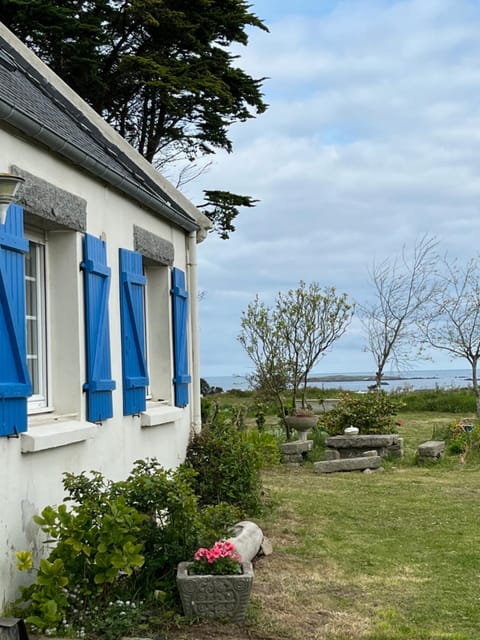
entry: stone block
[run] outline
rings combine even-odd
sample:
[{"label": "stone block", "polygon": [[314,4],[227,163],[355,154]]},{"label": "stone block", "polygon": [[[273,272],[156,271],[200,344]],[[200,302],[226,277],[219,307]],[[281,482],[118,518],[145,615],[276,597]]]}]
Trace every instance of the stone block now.
[{"label": "stone block", "polygon": [[366,457],[377,456],[378,454],[377,450],[373,449],[373,450],[362,451],[359,455],[359,457]]},{"label": "stone block", "polygon": [[399,437],[397,434],[368,434],[366,435],[355,435],[349,436],[347,435],[331,436],[326,440],[326,445],[337,449],[348,448],[369,450],[367,449],[376,449],[384,447],[389,447],[398,443]]},{"label": "stone block", "polygon": [[264,537],[263,532],[257,524],[251,521],[242,521],[234,525],[234,535],[228,539],[234,544],[236,553],[239,555],[241,562],[252,561],[258,553],[261,547]]},{"label": "stone block", "polygon": [[395,444],[388,448],[388,456],[392,458],[403,458],[404,453],[403,442],[403,438],[399,438],[399,442]]},{"label": "stone block", "polygon": [[378,456],[387,457],[401,458],[403,455],[403,440],[396,434],[377,434],[355,435],[330,436],[326,440],[326,447],[338,450],[341,458],[354,458],[365,455],[369,455],[374,450]]},{"label": "stone block", "polygon": [[327,460],[333,460],[340,459],[340,454],[338,450],[334,449],[326,449],[324,453],[324,459]]},{"label": "stone block", "polygon": [[292,455],[293,454],[301,454],[309,452],[313,449],[313,440],[297,440],[293,441],[287,442],[281,445],[281,450],[282,454]]},{"label": "stone block", "polygon": [[314,463],[314,473],[330,473],[348,471],[362,471],[366,469],[376,469],[381,466],[382,460],[379,456],[351,458],[343,458],[335,460],[322,461]]},{"label": "stone block", "polygon": [[273,546],[269,539],[265,537],[264,536],[260,550],[261,553],[266,556],[271,555],[273,552]]},{"label": "stone block", "polygon": [[420,460],[433,459],[439,459],[443,457],[445,452],[445,441],[432,440],[431,441],[427,441],[419,445],[418,450],[418,455]]}]

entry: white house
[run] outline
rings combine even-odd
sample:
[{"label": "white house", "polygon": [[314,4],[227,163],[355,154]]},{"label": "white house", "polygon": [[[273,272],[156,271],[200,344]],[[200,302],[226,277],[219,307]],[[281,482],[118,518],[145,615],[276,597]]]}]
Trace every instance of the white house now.
[{"label": "white house", "polygon": [[0,613],[16,595],[20,577],[16,567],[15,550],[40,549],[41,534],[31,518],[45,506],[62,502],[62,473],[98,470],[113,481],[127,476],[135,460],[154,456],[168,469],[182,462],[191,430],[200,427],[200,396],[196,307],[196,243],[205,238],[210,221],[160,175],[30,51],[0,23],[0,172],[14,174],[24,179],[0,229]]}]

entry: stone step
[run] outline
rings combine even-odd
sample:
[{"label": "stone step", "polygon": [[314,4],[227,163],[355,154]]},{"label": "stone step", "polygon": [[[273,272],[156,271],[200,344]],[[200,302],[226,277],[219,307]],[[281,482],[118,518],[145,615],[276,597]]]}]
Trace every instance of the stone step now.
[{"label": "stone step", "polygon": [[331,473],[347,471],[361,471],[367,469],[376,469],[382,466],[382,458],[376,455],[375,456],[351,458],[345,458],[334,460],[328,460],[316,462],[314,464],[314,473]]},{"label": "stone step", "polygon": [[431,459],[439,459],[443,457],[445,452],[445,441],[431,440],[423,443],[418,446],[418,455],[420,460]]}]

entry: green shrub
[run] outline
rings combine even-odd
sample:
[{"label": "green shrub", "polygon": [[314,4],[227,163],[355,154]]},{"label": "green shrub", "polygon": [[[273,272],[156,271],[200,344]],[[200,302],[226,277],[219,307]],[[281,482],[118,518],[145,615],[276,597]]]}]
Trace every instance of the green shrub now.
[{"label": "green shrub", "polygon": [[[78,628],[83,628],[83,619],[88,617],[90,602],[104,607],[108,601],[118,599],[132,576],[144,564],[143,545],[140,533],[146,517],[125,502],[125,497],[112,490],[114,485],[104,479],[100,473],[93,473],[89,479],[85,474],[76,477],[71,474],[65,474],[64,483],[67,494],[65,501],[74,501],[68,510],[65,503],[56,508],[48,506],[34,520],[48,536],[49,540],[56,543],[48,558],[41,561],[38,569],[36,582],[21,589],[22,601],[29,604],[22,614],[28,623],[43,631],[57,631],[65,626],[64,620],[68,620]],[[19,568],[27,568],[19,554]]]},{"label": "green shrub", "polygon": [[[99,633],[110,640],[130,634],[141,623],[144,609],[150,607],[155,597],[161,597],[164,612],[178,604],[175,582],[175,570],[178,562],[192,558],[198,547],[208,545],[229,534],[233,525],[239,518],[239,510],[229,505],[219,504],[200,510],[193,487],[195,472],[185,465],[174,471],[166,471],[155,459],[136,462],[130,476],[124,481],[114,483],[105,479],[100,473],[64,474],[66,497],[58,508],[47,506],[35,520],[55,545],[48,557],[40,562],[35,583],[21,590],[22,596],[15,611],[37,630],[49,634],[78,635]],[[30,552],[18,552],[19,569],[32,570],[32,556]]]},{"label": "green shrub", "polygon": [[181,467],[173,471],[165,471],[156,459],[137,461],[130,475],[126,480],[115,485],[115,490],[122,493],[128,503],[145,516],[141,534],[144,545],[145,565],[137,575],[136,586],[143,593],[152,593],[155,589],[171,593],[174,587],[176,565],[181,560],[188,559],[196,549],[201,528],[201,515],[198,509],[198,502],[192,487],[194,473],[189,469]]},{"label": "green shrub", "polygon": [[462,389],[427,389],[391,394],[403,401],[399,411],[410,412],[415,412],[426,411],[466,414],[476,412],[476,403],[474,394],[472,389],[460,388]]},{"label": "green shrub", "polygon": [[268,468],[280,463],[281,457],[280,449],[278,441],[274,434],[270,432],[263,431],[259,429],[249,429],[242,435],[246,445],[254,448],[259,459],[259,464],[263,467]]},{"label": "green shrub", "polygon": [[343,434],[344,430],[351,426],[357,427],[361,434],[378,434],[391,433],[395,431],[393,416],[398,412],[399,402],[389,395],[382,391],[373,391],[365,394],[345,394],[337,405],[325,415],[322,421],[331,435]]},{"label": "green shrub", "polygon": [[186,464],[196,471],[193,487],[201,505],[210,505],[224,502],[238,507],[243,517],[253,516],[261,512],[261,487],[260,474],[261,458],[256,445],[249,441],[245,431],[241,431],[232,423],[233,417],[228,407],[220,410],[214,423],[204,426],[201,432],[193,435],[187,449]]},{"label": "green shrub", "polygon": [[469,456],[477,458],[480,456],[480,420],[461,419],[449,424],[445,436],[447,453],[451,455],[462,455],[465,459]]},{"label": "green shrub", "polygon": [[308,462],[313,462],[321,460],[324,460],[326,438],[330,435],[325,429],[324,424],[320,424],[313,428],[309,436],[313,443],[312,450],[308,452],[306,458]]}]

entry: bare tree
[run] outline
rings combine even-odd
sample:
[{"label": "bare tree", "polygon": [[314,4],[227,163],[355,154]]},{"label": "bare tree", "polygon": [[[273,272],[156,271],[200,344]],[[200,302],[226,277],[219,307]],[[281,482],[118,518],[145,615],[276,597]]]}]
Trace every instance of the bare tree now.
[{"label": "bare tree", "polygon": [[[246,311],[242,312],[241,325],[241,331],[238,337],[240,343],[255,366],[253,373],[249,374],[247,378],[252,387],[267,397],[275,400],[279,409],[280,415],[285,415],[285,403],[284,394],[291,384],[292,373],[285,355],[287,347],[283,336],[272,317],[272,309],[259,299],[258,293],[253,302],[249,304]],[[287,436],[291,435],[287,431]]]},{"label": "bare tree", "polygon": [[480,417],[480,390],[478,380],[478,363],[480,359],[480,261],[479,257],[470,259],[465,266],[459,266],[457,260],[449,261],[446,256],[442,262],[446,270],[439,277],[439,287],[430,313],[419,325],[426,341],[431,347],[448,352],[451,356],[464,359],[469,362],[472,373],[472,384],[476,399],[476,413]]},{"label": "bare tree", "polygon": [[[268,307],[257,296],[241,316],[241,330],[238,339],[255,366],[254,372],[250,377],[255,387],[261,389],[276,401],[282,416],[285,416],[285,391],[289,390],[291,397],[291,411],[295,412],[297,399],[301,400],[302,409],[306,410],[306,400],[305,396],[309,373],[322,356],[345,332],[352,318],[353,310],[345,294],[338,295],[334,287],[327,287],[322,290],[318,283],[307,284],[301,280],[298,288],[289,290],[285,293],[279,292],[273,307]],[[287,437],[291,436],[286,422]]]},{"label": "bare tree", "polygon": [[388,259],[379,264],[374,263],[369,276],[376,296],[372,302],[357,305],[359,316],[367,334],[367,350],[374,356],[376,368],[375,377],[375,386],[377,390],[381,388],[385,367],[389,361],[398,370],[407,368],[413,358],[412,347],[419,345],[416,354],[420,358],[421,350],[416,327],[426,312],[433,298],[437,285],[434,277],[437,259],[435,250],[437,243],[433,238],[424,236],[417,241],[411,253],[404,247],[399,257]]}]

